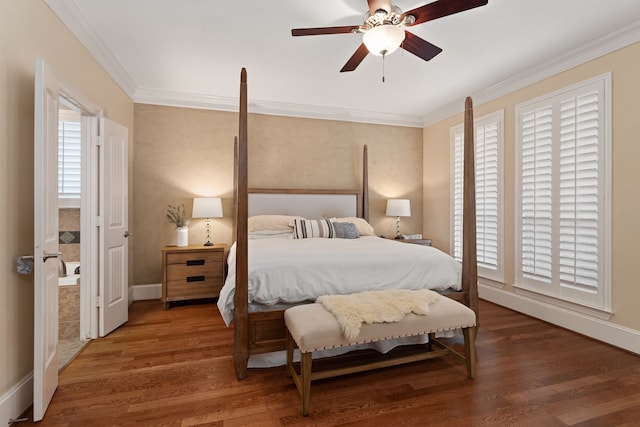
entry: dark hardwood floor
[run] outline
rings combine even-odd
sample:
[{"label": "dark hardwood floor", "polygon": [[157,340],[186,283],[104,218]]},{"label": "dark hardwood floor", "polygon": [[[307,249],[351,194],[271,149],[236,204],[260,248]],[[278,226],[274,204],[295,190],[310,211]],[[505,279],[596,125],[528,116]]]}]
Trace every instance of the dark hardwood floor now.
[{"label": "dark hardwood floor", "polygon": [[[297,390],[282,368],[250,370],[246,380],[236,381],[232,360],[232,330],[225,327],[214,304],[186,305],[164,310],[160,301],[138,301],[131,306],[129,322],[105,338],[92,341],[60,375],[60,385],[40,426],[307,426],[311,425],[374,426],[566,426],[640,426],[640,357],[487,302],[481,301],[481,325],[477,341],[478,366],[476,380],[466,379],[465,365],[452,356],[402,366],[314,382],[311,395],[311,414],[306,419],[300,415],[301,403]],[[20,427],[35,424],[30,421],[19,423]]]}]

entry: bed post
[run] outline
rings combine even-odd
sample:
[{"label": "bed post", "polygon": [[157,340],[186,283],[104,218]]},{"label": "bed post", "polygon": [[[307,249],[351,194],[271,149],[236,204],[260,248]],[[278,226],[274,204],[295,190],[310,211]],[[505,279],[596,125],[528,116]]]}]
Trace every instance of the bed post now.
[{"label": "bed post", "polygon": [[369,205],[368,182],[368,148],[366,143],[363,148],[363,167],[362,190],[362,216],[368,223],[369,219]]},{"label": "bed post", "polygon": [[236,287],[234,299],[235,310],[234,321],[234,362],[237,378],[242,379],[246,376],[249,353],[248,348],[248,228],[248,206],[247,139],[247,80],[246,69],[242,67],[240,90],[239,128],[237,152],[237,165],[236,214]]},{"label": "bed post", "polygon": [[478,321],[479,304],[477,285],[477,258],[476,235],[476,205],[475,201],[474,132],[474,125],[472,99],[468,96],[465,101],[464,134],[464,168],[463,219],[463,243],[462,266],[462,288],[467,296],[467,305],[475,312],[477,325]]},{"label": "bed post", "polygon": [[233,158],[234,162],[233,177],[233,195],[232,230],[232,242],[237,241],[237,203],[238,175],[238,136],[234,137]]}]

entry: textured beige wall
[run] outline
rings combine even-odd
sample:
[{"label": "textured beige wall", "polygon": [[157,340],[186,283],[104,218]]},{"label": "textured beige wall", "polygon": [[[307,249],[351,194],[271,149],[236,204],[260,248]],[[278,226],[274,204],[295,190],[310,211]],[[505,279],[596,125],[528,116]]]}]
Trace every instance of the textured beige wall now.
[{"label": "textured beige wall", "polygon": [[33,276],[18,275],[14,263],[18,256],[33,252],[33,177],[34,79],[36,58],[42,58],[66,81],[96,103],[105,107],[107,116],[133,130],[133,104],[54,14],[42,0],[0,0],[0,231],[2,242],[0,249],[0,352],[0,397],[30,373],[33,367]]},{"label": "textured beige wall", "polygon": [[[613,171],[612,208],[612,291],[613,323],[640,331],[640,312],[637,305],[640,300],[640,287],[637,283],[637,243],[640,239],[640,227],[637,220],[640,216],[640,199],[637,184],[640,180],[640,171],[637,166],[637,161],[640,157],[640,145],[637,140],[640,133],[640,98],[638,94],[638,77],[640,73],[640,42],[485,104],[475,106],[475,117],[504,109],[504,157],[505,161],[504,202],[505,285],[509,290],[514,281],[514,235],[515,129],[514,124],[515,106],[519,103],[610,71],[612,75],[613,96],[612,105],[612,161]],[[427,235],[432,236],[438,246],[448,250],[450,242],[449,234],[449,127],[462,122],[461,114],[428,127],[424,131],[424,199],[425,203],[424,226]]]},{"label": "textured beige wall", "polygon": [[[361,187],[362,147],[367,143],[369,150],[370,220],[379,234],[394,235],[394,220],[384,216],[387,198],[400,197],[412,199],[412,217],[402,220],[402,230],[406,232],[422,232],[422,129],[250,114],[249,119],[249,183],[250,187],[279,188],[353,189]],[[233,139],[238,129],[237,113],[135,104],[136,139],[133,178],[137,197],[132,202],[136,243],[134,273],[134,284],[157,283],[161,281],[161,264],[160,251],[163,246],[175,243],[175,231],[165,218],[167,205],[184,203],[189,216],[194,196],[222,196],[225,218],[213,221],[213,241],[230,243],[231,227],[233,172]],[[189,243],[200,243],[205,241],[204,220],[192,220],[189,232]]]}]

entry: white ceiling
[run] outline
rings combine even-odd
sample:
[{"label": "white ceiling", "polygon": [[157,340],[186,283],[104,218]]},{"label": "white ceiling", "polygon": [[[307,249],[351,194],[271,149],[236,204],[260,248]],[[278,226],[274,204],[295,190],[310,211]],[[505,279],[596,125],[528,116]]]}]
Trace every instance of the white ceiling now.
[{"label": "white ceiling", "polygon": [[[240,69],[246,67],[248,74],[250,111],[267,113],[415,126],[422,126],[462,109],[464,96],[486,100],[600,55],[640,40],[640,0],[490,0],[488,5],[414,26],[410,31],[442,48],[443,52],[427,63],[402,49],[387,57],[384,65],[386,82],[382,82],[382,58],[369,55],[353,73],[338,72],[361,43],[361,35],[349,34],[291,37],[290,29],[361,24],[367,8],[367,0],[225,0],[45,0],[135,102],[237,110]],[[394,4],[406,11],[430,2],[426,0],[396,0]]]}]

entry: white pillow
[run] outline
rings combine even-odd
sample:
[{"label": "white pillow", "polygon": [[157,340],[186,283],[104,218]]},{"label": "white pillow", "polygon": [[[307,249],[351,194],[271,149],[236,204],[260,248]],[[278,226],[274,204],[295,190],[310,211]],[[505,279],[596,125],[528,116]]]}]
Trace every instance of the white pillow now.
[{"label": "white pillow", "polygon": [[287,230],[291,232],[292,228],[290,224],[294,219],[304,219],[303,217],[282,215],[259,215],[255,216],[248,217],[248,232],[252,232],[264,230]]},{"label": "white pillow", "polygon": [[252,232],[248,232],[248,239],[261,239],[284,238],[293,238],[293,233],[291,227],[286,230],[259,230]]},{"label": "white pillow", "polygon": [[365,219],[356,217],[346,217],[342,218],[330,218],[337,222],[349,222],[355,224],[357,228],[358,232],[360,236],[376,236],[374,228],[368,223]]}]

